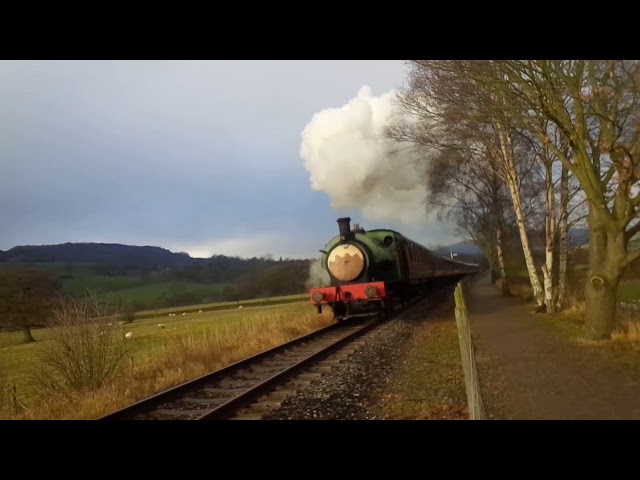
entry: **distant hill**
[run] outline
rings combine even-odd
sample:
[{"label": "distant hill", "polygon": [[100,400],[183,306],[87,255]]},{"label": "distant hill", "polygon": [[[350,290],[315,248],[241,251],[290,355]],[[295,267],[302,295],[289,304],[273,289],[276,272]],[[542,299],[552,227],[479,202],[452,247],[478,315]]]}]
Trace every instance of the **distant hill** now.
[{"label": "distant hill", "polygon": [[[0,250],[0,262],[19,263],[66,262],[85,263],[147,269],[152,268],[186,268],[204,264],[210,264],[212,259],[203,259],[193,258],[185,252],[176,253],[157,246],[135,246],[107,243],[67,243],[55,245],[27,246],[17,246],[5,251]],[[447,256],[453,253],[466,256],[475,256],[482,255],[480,248],[471,240],[466,240],[436,249],[436,253]],[[584,228],[575,228],[570,230],[569,235],[570,244],[574,247],[588,243],[588,230]],[[233,259],[222,256],[215,256],[214,263],[235,263]]]},{"label": "distant hill", "polygon": [[[459,255],[472,256],[482,255],[482,252],[473,240],[466,240],[446,246],[441,247],[436,250],[438,254],[447,256],[453,253],[458,253]],[[571,247],[577,247],[588,243],[588,228],[574,228],[569,231],[568,239]],[[544,249],[544,245],[542,244],[537,247],[543,249]]]},{"label": "distant hill", "polygon": [[466,240],[442,247],[437,250],[440,255],[448,255],[451,253],[456,253],[464,255],[468,255],[473,256],[478,255],[482,255],[481,249],[476,245],[474,241],[470,240]]},{"label": "distant hill", "polygon": [[57,262],[73,262],[115,265],[125,265],[134,267],[150,267],[156,265],[170,267],[178,267],[191,265],[194,260],[187,253],[175,253],[159,247],[151,246],[131,246],[118,244],[96,243],[66,243],[55,245],[29,246],[17,246],[8,250],[0,253],[0,261],[15,263]]},{"label": "distant hill", "polygon": [[253,258],[242,258],[214,255],[209,258],[193,258],[186,253],[176,253],[157,246],[135,246],[101,243],[67,243],[58,245],[18,246],[0,253],[0,268],[18,265],[49,272],[59,280],[61,293],[72,295],[82,295],[87,290],[131,303],[137,309],[161,308],[223,300],[235,300],[296,294],[304,292],[310,264],[310,260],[274,259],[269,257]]},{"label": "distant hill", "polygon": [[569,231],[568,238],[570,245],[575,247],[577,246],[584,245],[588,243],[589,235],[587,228],[574,228]]}]

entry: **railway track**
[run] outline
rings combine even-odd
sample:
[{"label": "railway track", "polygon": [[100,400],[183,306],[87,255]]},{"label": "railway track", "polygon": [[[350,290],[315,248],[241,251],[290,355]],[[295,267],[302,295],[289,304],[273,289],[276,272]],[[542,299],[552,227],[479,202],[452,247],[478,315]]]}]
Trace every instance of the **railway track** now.
[{"label": "railway track", "polygon": [[[222,369],[160,393],[100,418],[98,420],[160,420],[164,419],[201,420],[231,419],[242,409],[250,406],[257,400],[293,378],[295,385],[310,381],[299,373],[311,364],[321,360],[346,344],[380,324],[381,320],[359,320],[354,322],[333,324],[287,343],[230,365]],[[281,390],[274,396],[279,399],[291,391]],[[257,418],[259,414],[251,413],[237,418]],[[253,410],[259,409],[260,405],[255,405]]]},{"label": "railway track", "polygon": [[351,345],[361,336],[392,319],[423,298],[418,298],[383,319],[356,319],[331,325],[279,346],[230,365],[222,369],[187,382],[99,418],[99,420],[199,420],[258,419],[266,412],[277,407],[286,398],[295,394],[297,389],[325,373],[354,351]]}]

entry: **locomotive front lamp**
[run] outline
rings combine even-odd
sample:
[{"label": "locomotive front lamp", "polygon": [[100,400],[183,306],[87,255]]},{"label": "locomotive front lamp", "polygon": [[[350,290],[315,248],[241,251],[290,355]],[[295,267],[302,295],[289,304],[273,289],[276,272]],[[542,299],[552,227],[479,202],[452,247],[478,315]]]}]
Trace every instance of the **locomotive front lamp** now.
[{"label": "locomotive front lamp", "polygon": [[377,291],[375,286],[371,285],[368,285],[365,289],[365,294],[368,298],[372,298],[376,295]]},{"label": "locomotive front lamp", "polygon": [[323,293],[319,291],[315,291],[312,295],[312,298],[314,302],[318,303],[322,301],[324,297]]}]

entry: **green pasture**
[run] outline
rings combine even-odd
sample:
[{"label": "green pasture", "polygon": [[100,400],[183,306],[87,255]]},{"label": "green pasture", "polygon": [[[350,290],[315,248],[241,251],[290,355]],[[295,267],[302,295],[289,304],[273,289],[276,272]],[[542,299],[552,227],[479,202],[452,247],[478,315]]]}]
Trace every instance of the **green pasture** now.
[{"label": "green pasture", "polygon": [[[185,280],[162,280],[152,277],[144,279],[138,276],[109,276],[100,274],[91,269],[92,264],[73,263],[71,270],[66,262],[41,262],[30,264],[29,267],[50,272],[60,276],[62,293],[77,297],[89,292],[95,293],[100,300],[109,300],[113,302],[129,302],[141,308],[152,308],[163,304],[164,300],[179,297],[183,295],[192,300],[204,303],[219,301],[222,297],[222,291],[228,284],[206,284]],[[14,264],[0,264],[0,269],[12,267]]]},{"label": "green pasture", "polygon": [[74,273],[72,278],[61,280],[63,292],[73,296],[79,296],[83,294],[87,291],[98,293],[109,292],[113,292],[131,289],[141,286],[148,282],[139,278],[122,276],[123,277],[112,277],[104,276],[88,273]]},{"label": "green pasture", "polygon": [[[184,316],[167,317],[166,315],[158,315],[144,319],[138,319],[129,324],[112,326],[124,336],[126,332],[133,332],[133,337],[128,343],[133,361],[141,361],[167,348],[168,342],[180,337],[201,336],[213,333],[217,329],[224,328],[239,322],[276,322],[284,316],[303,315],[316,312],[309,302],[300,301],[293,303],[263,306],[259,308],[218,310],[200,313],[192,312]],[[21,331],[0,333],[0,373],[7,375],[10,382],[19,386],[27,383],[26,376],[33,368],[37,368],[37,351],[50,340],[51,330],[43,328],[33,329],[33,335],[37,342],[28,344],[20,344],[22,337]],[[164,329],[159,327],[160,322],[165,325]]]},{"label": "green pasture", "polygon": [[151,305],[156,302],[161,302],[165,298],[169,298],[175,295],[186,294],[197,296],[205,301],[213,301],[220,298],[224,289],[227,284],[204,284],[186,281],[168,281],[157,283],[135,286],[112,291],[105,291],[99,295],[99,299],[104,300],[108,299],[114,302],[123,301],[127,301],[142,305]]},{"label": "green pasture", "polygon": [[247,307],[260,307],[270,305],[284,304],[302,301],[309,298],[308,294],[298,294],[265,298],[245,300],[241,300],[232,302],[218,302],[198,304],[186,306],[173,307],[139,312],[135,314],[136,318],[146,318],[158,316],[166,316],[170,313],[175,313],[179,315],[186,312],[197,312],[198,310],[209,311],[236,309],[240,306]]},{"label": "green pasture", "polygon": [[618,290],[618,301],[625,301],[640,300],[640,280],[624,280],[620,282]]},{"label": "green pasture", "polygon": [[[619,301],[627,301],[640,300],[640,280],[632,278],[624,278],[619,282],[617,297]],[[568,284],[577,290],[583,289],[587,278],[588,265],[577,265],[568,270]],[[529,278],[526,269],[512,269],[507,272],[507,277],[514,279],[519,279],[528,281]],[[541,285],[543,280],[542,274],[539,274]]]}]

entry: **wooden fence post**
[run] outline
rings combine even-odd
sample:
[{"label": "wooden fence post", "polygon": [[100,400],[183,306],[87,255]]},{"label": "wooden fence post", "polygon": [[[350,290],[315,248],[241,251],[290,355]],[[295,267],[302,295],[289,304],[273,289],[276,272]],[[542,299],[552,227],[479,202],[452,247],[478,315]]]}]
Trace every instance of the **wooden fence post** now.
[{"label": "wooden fence post", "polygon": [[466,306],[465,297],[469,286],[465,278],[456,285],[454,296],[455,298],[455,316],[460,347],[462,364],[465,381],[465,387],[470,420],[481,420],[485,419],[485,414],[481,394],[476,366],[473,346],[468,319],[468,311]]}]

